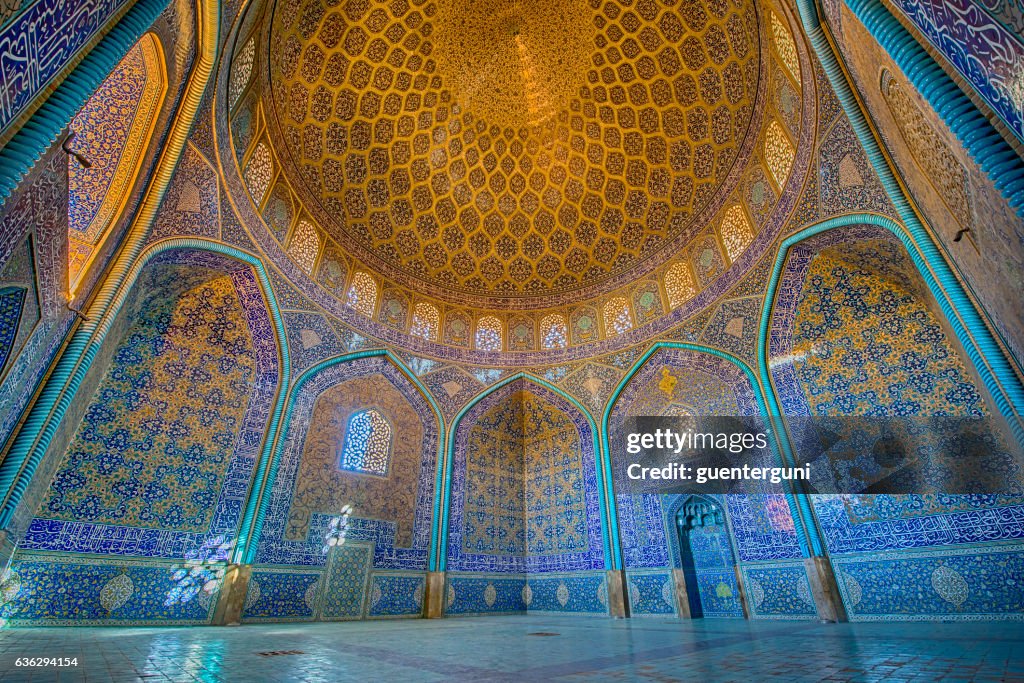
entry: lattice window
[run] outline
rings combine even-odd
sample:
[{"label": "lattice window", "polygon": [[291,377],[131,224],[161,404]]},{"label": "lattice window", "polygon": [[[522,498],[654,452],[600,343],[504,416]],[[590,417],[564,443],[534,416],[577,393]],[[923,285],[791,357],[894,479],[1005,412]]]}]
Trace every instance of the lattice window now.
[{"label": "lattice window", "polygon": [[697,292],[695,280],[687,262],[678,262],[669,269],[665,277],[665,287],[669,298],[670,304],[673,308],[678,306],[692,298]]},{"label": "lattice window", "polygon": [[372,317],[376,304],[378,293],[378,288],[376,283],[370,275],[361,271],[355,273],[347,295],[347,304],[357,311],[368,317]]},{"label": "lattice window", "polygon": [[800,72],[798,55],[793,36],[781,18],[775,12],[771,12],[771,29],[775,47],[784,66],[798,84],[800,83]]},{"label": "lattice window", "polygon": [[381,413],[374,409],[368,409],[353,414],[349,421],[340,458],[340,469],[383,476],[387,474],[392,438],[392,427]]},{"label": "lattice window", "polygon": [[254,37],[250,38],[233,63],[229,88],[229,100],[231,108],[235,105],[249,83],[252,75],[255,55],[255,46]]},{"label": "lattice window", "polygon": [[550,314],[541,320],[540,328],[542,348],[546,349],[565,348],[567,344],[567,328],[564,316],[557,314]]},{"label": "lattice window", "polygon": [[772,120],[767,128],[764,146],[764,155],[770,171],[779,187],[783,187],[791,171],[795,156],[795,150],[777,120]]},{"label": "lattice window", "polygon": [[486,316],[478,320],[476,332],[476,348],[481,350],[500,351],[502,347],[502,323],[498,318],[491,316]]},{"label": "lattice window", "polygon": [[751,242],[754,236],[754,231],[742,208],[738,205],[734,205],[727,210],[721,224],[721,237],[730,261],[734,261]]},{"label": "lattice window", "polygon": [[320,238],[314,226],[307,221],[303,220],[296,227],[292,235],[288,249],[289,256],[308,274],[310,275],[320,250],[321,243]]},{"label": "lattice window", "polygon": [[605,303],[604,310],[604,318],[606,334],[620,334],[627,331],[632,328],[633,324],[632,319],[627,300],[621,297],[617,297]]},{"label": "lattice window", "polygon": [[254,201],[257,205],[261,205],[269,187],[273,171],[273,165],[269,148],[265,143],[259,142],[246,168],[244,176],[245,182]]},{"label": "lattice window", "polygon": [[440,316],[437,308],[429,303],[416,303],[414,310],[410,333],[415,336],[430,340],[436,340],[438,333]]}]

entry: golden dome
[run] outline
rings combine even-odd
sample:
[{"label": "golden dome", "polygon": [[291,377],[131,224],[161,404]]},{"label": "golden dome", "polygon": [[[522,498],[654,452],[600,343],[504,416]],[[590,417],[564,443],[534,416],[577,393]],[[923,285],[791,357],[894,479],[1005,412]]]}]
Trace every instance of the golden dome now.
[{"label": "golden dome", "polygon": [[750,128],[759,74],[757,18],[751,0],[602,2],[578,0],[387,2],[349,0],[326,8],[324,0],[290,0],[277,3],[270,28],[268,121],[277,155],[310,217],[330,238],[372,270],[430,296],[479,305],[515,298],[519,307],[551,305],[547,295],[572,292],[577,299],[642,276],[671,256],[664,247],[703,228],[701,211],[735,185],[734,163]]}]

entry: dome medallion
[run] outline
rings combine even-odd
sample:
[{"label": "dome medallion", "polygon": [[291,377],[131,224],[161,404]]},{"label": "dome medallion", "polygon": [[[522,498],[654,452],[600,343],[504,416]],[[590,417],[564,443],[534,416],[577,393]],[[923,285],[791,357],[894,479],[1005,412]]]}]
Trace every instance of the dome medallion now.
[{"label": "dome medallion", "polygon": [[302,215],[326,234],[328,249],[342,252],[387,281],[440,301],[482,309],[538,310],[597,296],[641,278],[674,255],[709,222],[739,178],[733,166],[744,163],[757,132],[752,125],[760,73],[758,22],[752,2],[641,0],[635,3],[562,0],[398,2],[284,0],[275,4],[268,33],[267,129]]}]

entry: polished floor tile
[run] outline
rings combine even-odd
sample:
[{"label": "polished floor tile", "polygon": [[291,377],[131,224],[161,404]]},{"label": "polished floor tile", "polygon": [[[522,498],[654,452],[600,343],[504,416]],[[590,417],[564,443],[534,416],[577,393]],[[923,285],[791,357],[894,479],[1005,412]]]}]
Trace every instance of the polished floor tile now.
[{"label": "polished floor tile", "polygon": [[[0,630],[0,681],[551,681],[818,681],[1024,681],[1024,623],[956,623],[822,624],[807,622],[641,619],[617,619],[529,616],[245,626],[230,628],[45,628]],[[62,669],[16,666],[18,657],[76,657],[79,665]]]}]

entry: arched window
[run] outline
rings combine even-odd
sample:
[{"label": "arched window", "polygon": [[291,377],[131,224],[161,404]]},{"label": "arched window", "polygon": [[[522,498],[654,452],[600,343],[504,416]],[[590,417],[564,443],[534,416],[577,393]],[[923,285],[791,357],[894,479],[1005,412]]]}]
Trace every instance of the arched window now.
[{"label": "arched window", "polygon": [[255,38],[251,37],[235,59],[232,66],[229,89],[229,101],[231,108],[235,105],[249,83],[252,76],[255,53]]},{"label": "arched window", "polygon": [[791,33],[782,20],[775,12],[769,12],[771,16],[771,27],[773,40],[781,61],[786,69],[797,83],[800,84],[800,76],[799,61],[796,46]]},{"label": "arched window", "polygon": [[754,235],[751,225],[740,205],[734,205],[727,210],[721,224],[721,237],[730,261],[734,261],[752,241]]},{"label": "arched window", "polygon": [[377,285],[371,276],[364,272],[360,271],[355,273],[347,295],[347,304],[355,310],[368,317],[372,317],[376,304],[378,289]]},{"label": "arched window", "polygon": [[567,344],[567,328],[564,316],[557,314],[549,314],[541,320],[540,328],[542,348],[546,349],[565,348]]},{"label": "arched window", "polygon": [[265,143],[260,142],[255,149],[249,161],[244,174],[244,179],[254,203],[258,206],[262,205],[263,200],[269,188],[273,170],[273,165],[269,148]]},{"label": "arched window", "polygon": [[665,278],[665,287],[669,298],[670,304],[673,308],[678,306],[692,298],[696,293],[695,281],[689,266],[687,262],[677,262],[667,272]]},{"label": "arched window", "polygon": [[795,150],[777,120],[772,120],[767,128],[764,146],[764,155],[770,171],[780,189],[784,186],[791,170],[795,155]]},{"label": "arched window", "polygon": [[296,227],[292,235],[288,249],[289,255],[307,274],[311,274],[320,249],[320,239],[315,228],[310,222],[303,220]]},{"label": "arched window", "polygon": [[392,438],[392,427],[380,412],[372,408],[354,413],[349,420],[339,463],[341,469],[350,471],[367,473],[382,476],[387,474]]},{"label": "arched window", "polygon": [[411,327],[410,334],[429,340],[436,340],[439,328],[439,313],[437,308],[430,304],[422,302],[415,304]]},{"label": "arched window", "polygon": [[627,331],[632,328],[633,324],[627,300],[621,297],[617,297],[605,303],[604,310],[604,318],[606,334],[620,334]]},{"label": "arched window", "polygon": [[104,81],[72,121],[69,148],[75,152],[68,158],[68,243],[69,291],[72,295],[125,205],[132,187],[139,176],[147,147],[153,133],[166,89],[166,79],[160,44],[154,34],[146,34],[138,41]]},{"label": "arched window", "polygon": [[478,320],[476,332],[476,348],[480,350],[496,351],[500,351],[502,347],[502,323],[498,318],[491,316],[485,316]]}]

